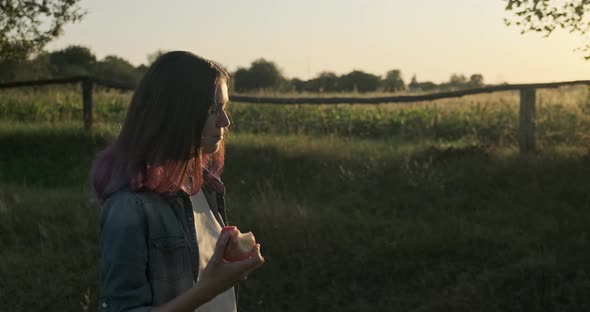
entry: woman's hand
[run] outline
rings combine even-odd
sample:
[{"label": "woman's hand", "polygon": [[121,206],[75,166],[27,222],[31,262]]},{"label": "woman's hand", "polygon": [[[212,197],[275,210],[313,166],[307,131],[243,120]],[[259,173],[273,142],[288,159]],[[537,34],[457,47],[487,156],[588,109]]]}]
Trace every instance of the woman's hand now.
[{"label": "woman's hand", "polygon": [[233,231],[222,232],[216,244],[214,252],[208,264],[200,274],[199,279],[195,287],[204,289],[210,301],[214,297],[230,288],[238,282],[246,279],[249,273],[261,266],[265,261],[260,252],[260,243],[256,245],[251,253],[251,257],[245,260],[233,262],[228,262],[223,259],[225,249],[232,237],[238,235],[238,231],[235,227]]},{"label": "woman's hand", "polygon": [[209,262],[205,268],[199,275],[199,280],[196,285],[174,299],[159,307],[152,307],[151,312],[163,312],[172,311],[176,312],[193,311],[228,289],[238,282],[245,279],[249,273],[261,266],[265,261],[260,252],[260,244],[256,245],[248,259],[235,262],[228,262],[223,259],[225,249],[232,237],[238,234],[238,230],[234,228],[232,231],[228,231],[222,232],[216,244],[214,252]]}]

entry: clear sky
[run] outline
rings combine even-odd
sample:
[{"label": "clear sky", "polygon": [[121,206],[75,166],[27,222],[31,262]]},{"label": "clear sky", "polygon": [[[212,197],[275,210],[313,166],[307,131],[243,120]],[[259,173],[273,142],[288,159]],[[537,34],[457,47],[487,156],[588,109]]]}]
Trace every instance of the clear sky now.
[{"label": "clear sky", "polygon": [[389,69],[400,69],[407,83],[414,73],[420,81],[430,80],[437,83],[448,80],[452,73],[474,74],[481,73],[487,83],[507,82],[512,83],[541,82],[590,79],[590,61],[584,61],[581,53],[573,50],[584,42],[583,37],[559,31],[546,38],[538,34],[520,35],[519,29],[505,26],[502,18],[509,16],[504,10],[504,0],[304,0],[293,1],[271,0],[92,0],[82,0],[81,5],[89,14],[79,23],[66,26],[64,35],[48,45],[49,50],[59,49],[71,44],[83,45],[92,49],[99,58],[112,54],[123,57],[135,65],[146,63],[147,55],[157,50],[187,50],[219,62],[232,71],[240,67],[248,67],[252,61],[261,57],[276,62],[286,77],[308,79],[325,70],[341,74],[357,69],[383,76]]}]

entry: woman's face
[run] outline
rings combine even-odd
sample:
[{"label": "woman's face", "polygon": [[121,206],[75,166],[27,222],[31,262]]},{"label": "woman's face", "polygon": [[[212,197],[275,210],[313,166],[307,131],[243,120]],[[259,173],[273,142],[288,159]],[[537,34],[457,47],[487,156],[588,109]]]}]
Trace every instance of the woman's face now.
[{"label": "woman's face", "polygon": [[218,151],[220,142],[222,142],[225,128],[229,126],[230,122],[226,110],[226,106],[229,100],[227,83],[225,80],[221,80],[218,84],[215,91],[215,102],[207,119],[204,127],[202,133],[201,141],[203,153],[212,154]]}]

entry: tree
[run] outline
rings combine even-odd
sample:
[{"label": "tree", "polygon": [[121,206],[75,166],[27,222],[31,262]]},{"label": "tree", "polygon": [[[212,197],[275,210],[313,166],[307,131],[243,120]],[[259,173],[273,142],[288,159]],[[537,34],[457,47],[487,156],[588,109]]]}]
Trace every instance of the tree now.
[{"label": "tree", "polygon": [[[512,18],[508,18],[504,20],[507,26],[513,25],[520,28],[522,34],[529,32],[535,32],[544,33],[547,37],[557,28],[564,29],[571,33],[578,33],[582,35],[586,34],[590,29],[590,0],[504,0],[506,3],[506,11],[513,13]],[[590,44],[587,44],[579,49],[586,53],[590,53]],[[585,56],[586,61],[590,59],[590,54]]]},{"label": "tree", "polygon": [[413,75],[411,79],[411,81],[408,85],[410,91],[415,91],[419,90],[419,83],[418,83],[416,75]]},{"label": "tree", "polygon": [[305,82],[305,90],[312,92],[338,92],[338,77],[335,73],[329,72],[322,72],[315,78],[309,80]]},{"label": "tree", "polygon": [[159,49],[154,52],[147,55],[147,59],[148,63],[147,66],[151,65],[156,60],[162,55],[169,51],[167,51]]},{"label": "tree", "polygon": [[242,68],[238,68],[234,74],[233,77],[234,87],[237,92],[244,92],[253,89],[253,83],[250,77],[248,69]]},{"label": "tree", "polygon": [[20,60],[25,59],[33,53],[38,52],[50,41],[60,35],[65,24],[80,21],[84,14],[78,5],[79,0],[0,0],[0,62],[4,60]]},{"label": "tree", "polygon": [[52,67],[53,74],[57,77],[61,76],[62,77],[80,75],[88,75],[92,73],[96,62],[96,56],[86,47],[73,45],[61,50],[55,51],[49,54],[49,61]]},{"label": "tree", "polygon": [[450,77],[448,82],[444,83],[442,83],[438,86],[440,90],[444,91],[455,90],[463,89],[467,88],[467,85],[468,81],[465,75],[463,74],[452,74]]},{"label": "tree", "polygon": [[250,69],[239,68],[234,74],[234,86],[236,91],[241,92],[266,89],[275,89],[281,86],[285,80],[280,71],[274,62],[267,61],[264,59],[259,59],[251,63]]},{"label": "tree", "polygon": [[420,90],[427,92],[434,91],[440,88],[436,83],[430,81],[426,81],[424,82],[420,82],[419,84]]},{"label": "tree", "polygon": [[384,78],[382,83],[383,87],[383,90],[387,92],[395,92],[405,90],[405,83],[402,78],[401,71],[396,69],[395,70],[391,70],[387,72],[385,78]]},{"label": "tree", "polygon": [[140,69],[137,69],[125,59],[113,55],[109,55],[102,60],[96,63],[93,72],[97,77],[103,78],[109,80],[113,80],[121,82],[130,83],[137,83],[141,77],[141,73]]},{"label": "tree", "polygon": [[462,74],[452,74],[449,80],[449,83],[453,86],[460,87],[467,83],[467,78]]},{"label": "tree", "polygon": [[355,91],[362,92],[360,93],[367,92],[376,91],[379,85],[381,77],[360,71],[356,70],[340,77],[339,82],[339,91],[346,91],[350,92]]},{"label": "tree", "polygon": [[470,88],[484,87],[484,80],[483,75],[479,74],[474,74],[470,76],[468,84]]},{"label": "tree", "polygon": [[430,81],[422,82],[418,82],[416,77],[414,74],[408,86],[410,91],[423,91],[427,92],[429,91],[433,91],[439,88],[440,87],[436,84]]},{"label": "tree", "polygon": [[305,87],[306,83],[307,82],[297,78],[294,78],[290,80],[289,83],[292,89],[292,91],[298,92],[302,92],[306,90]]},{"label": "tree", "polygon": [[266,89],[276,87],[281,83],[283,79],[282,75],[280,71],[274,62],[268,61],[264,59],[258,59],[252,63],[249,72],[250,76],[254,81],[254,89]]},{"label": "tree", "polygon": [[23,80],[29,80],[46,79],[52,76],[51,75],[49,61],[49,53],[43,52],[38,54],[35,58],[29,60],[23,59],[16,59],[0,61],[0,82],[5,82]]}]

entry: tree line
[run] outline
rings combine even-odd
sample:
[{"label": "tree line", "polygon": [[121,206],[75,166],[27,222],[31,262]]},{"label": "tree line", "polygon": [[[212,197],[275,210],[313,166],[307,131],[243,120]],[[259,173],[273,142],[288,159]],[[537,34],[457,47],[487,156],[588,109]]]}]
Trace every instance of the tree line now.
[{"label": "tree line", "polygon": [[87,47],[72,45],[60,50],[49,52],[41,52],[31,58],[23,59],[10,59],[0,60],[0,82],[58,78],[86,75],[90,75],[111,80],[134,84],[138,82],[147,69],[146,65],[135,66],[123,58],[113,55],[109,55],[100,60],[98,60],[94,53]]},{"label": "tree line", "polygon": [[[133,83],[137,82],[146,70],[147,65],[134,66],[123,58],[113,55],[108,56],[100,60],[87,48],[79,46],[71,46],[59,51],[44,52],[44,46],[62,33],[64,24],[79,22],[87,13],[79,5],[80,0],[48,0],[38,1],[0,0],[0,82],[5,81],[43,79],[76,75],[92,75],[111,80]],[[383,77],[358,70],[342,75],[324,71],[311,79],[306,80],[285,78],[274,63],[263,59],[255,60],[248,68],[240,68],[234,73],[231,88],[239,92],[249,92],[259,90],[302,92],[370,92],[377,91],[394,92],[406,90],[419,90],[426,91],[463,89],[484,86],[484,80],[482,74],[473,74],[468,78],[462,74],[453,74],[447,82],[437,84],[430,81],[418,81],[415,75],[407,85],[404,81],[400,69],[389,70]],[[588,20],[590,12],[590,0],[565,0],[556,5],[554,1],[538,0],[502,0],[506,3],[505,10],[512,15],[504,20],[506,24],[521,28],[521,32],[541,32],[548,36],[556,29],[561,28],[573,33],[585,34],[590,31]],[[148,57],[148,64],[162,52],[158,51]],[[578,49],[586,52],[590,52],[590,43]],[[590,60],[590,54],[585,57]]]},{"label": "tree line", "polygon": [[312,79],[304,80],[296,78],[288,79],[283,76],[275,63],[261,58],[251,63],[250,68],[239,68],[233,75],[233,86],[236,92],[248,92],[260,90],[267,90],[289,92],[310,92],[314,93],[331,92],[357,92],[361,93],[370,92],[428,91],[440,91],[459,90],[480,87],[484,86],[484,79],[482,74],[473,74],[468,78],[462,74],[454,74],[450,76],[449,81],[438,84],[430,81],[419,82],[414,74],[410,82],[406,84],[399,69],[388,70],[383,77],[358,70],[354,70],[347,74],[339,75],[332,72],[322,72]]},{"label": "tree line", "polygon": [[[286,78],[275,63],[261,58],[252,62],[248,68],[239,68],[232,74],[231,89],[236,92],[243,93],[262,91],[285,92],[333,93],[340,92],[360,92],[438,91],[455,90],[479,87],[484,86],[484,77],[480,74],[473,74],[468,78],[462,74],[452,74],[448,82],[438,84],[428,81],[420,81],[414,76],[409,83],[405,82],[399,69],[388,70],[383,77],[358,70],[342,75],[338,75],[332,72],[321,72],[316,77],[306,80],[295,78]],[[163,51],[157,51],[147,56],[146,63],[136,66],[123,58],[112,54],[99,60],[90,49],[84,46],[72,45],[60,50],[49,52],[42,52],[33,57],[26,59],[0,60],[0,82],[58,78],[85,75],[90,75],[101,78],[131,84],[137,83],[149,66]]]}]

